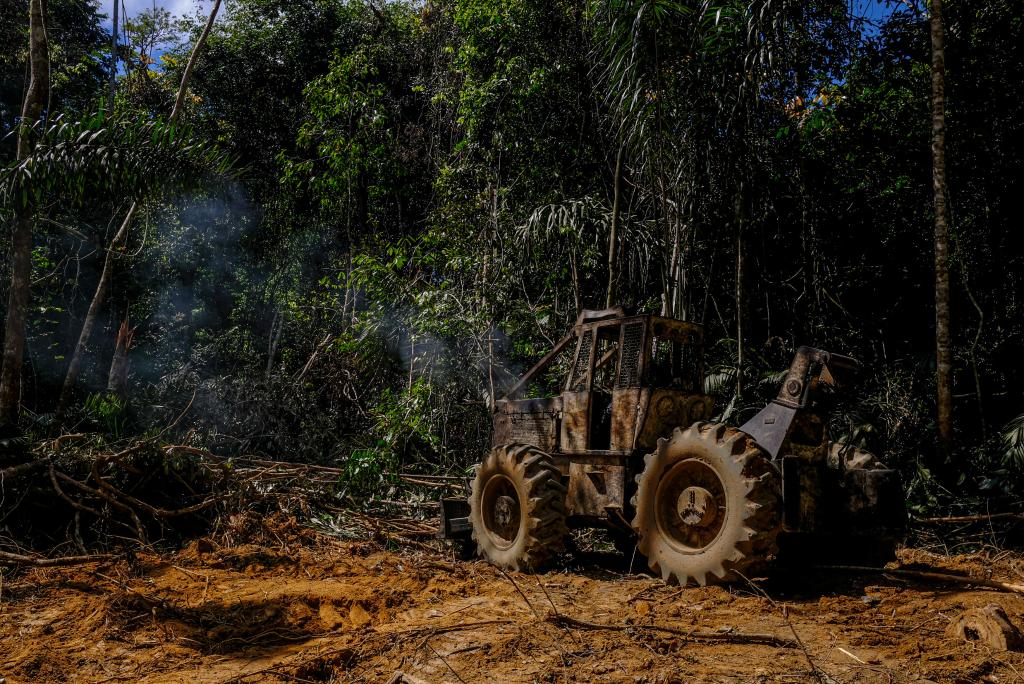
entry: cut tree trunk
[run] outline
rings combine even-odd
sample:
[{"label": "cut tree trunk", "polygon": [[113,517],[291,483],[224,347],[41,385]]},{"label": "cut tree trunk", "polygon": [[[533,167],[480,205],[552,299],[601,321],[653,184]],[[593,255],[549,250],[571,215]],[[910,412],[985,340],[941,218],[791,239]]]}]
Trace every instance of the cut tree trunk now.
[{"label": "cut tree trunk", "polygon": [[[17,210],[12,232],[11,264],[12,276],[5,329],[2,369],[0,373],[0,424],[17,424],[21,394],[21,376],[26,337],[26,324],[31,282],[31,259],[33,224],[33,208],[25,205]],[[30,126],[38,120],[47,102],[49,91],[49,53],[45,23],[47,0],[31,0],[29,7],[29,44],[30,78],[20,119],[23,126]],[[23,159],[29,154],[32,144],[24,127],[19,133],[17,144],[17,159]]]},{"label": "cut tree trunk", "polygon": [[936,387],[938,442],[941,456],[948,457],[953,446],[952,405],[952,354],[950,328],[949,237],[949,221],[945,150],[945,85],[943,7],[942,0],[932,0],[930,26],[932,53],[932,151],[934,206],[935,307],[936,325]]},{"label": "cut tree trunk", "polygon": [[135,329],[129,328],[127,319],[121,323],[118,331],[113,358],[108,376],[107,391],[124,400],[128,398],[128,387],[129,353]]}]

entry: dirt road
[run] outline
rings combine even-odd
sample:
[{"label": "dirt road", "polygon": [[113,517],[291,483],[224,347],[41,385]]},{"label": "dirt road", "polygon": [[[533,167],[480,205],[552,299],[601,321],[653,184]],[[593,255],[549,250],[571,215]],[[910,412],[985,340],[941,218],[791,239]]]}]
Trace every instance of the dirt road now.
[{"label": "dirt road", "polygon": [[[295,527],[272,544],[223,546],[202,539],[174,555],[141,555],[130,561],[62,569],[33,570],[7,578],[0,590],[0,682],[63,682],[463,682],[1024,682],[1024,654],[1000,652],[946,635],[948,622],[964,609],[998,602],[1018,625],[1024,614],[1024,596],[979,589],[902,581],[878,575],[860,578],[822,572],[764,584],[767,596],[752,587],[678,589],[644,575],[630,575],[614,568],[615,560],[595,558],[541,575],[504,574],[480,562],[459,562],[424,550],[389,552],[370,542],[337,542]],[[960,571],[984,572],[1019,581],[1024,562],[1005,554],[996,562],[979,556],[947,558],[906,551],[900,559]],[[733,642],[753,633],[778,637],[778,645]],[[683,635],[689,632],[713,633],[708,642]]]}]

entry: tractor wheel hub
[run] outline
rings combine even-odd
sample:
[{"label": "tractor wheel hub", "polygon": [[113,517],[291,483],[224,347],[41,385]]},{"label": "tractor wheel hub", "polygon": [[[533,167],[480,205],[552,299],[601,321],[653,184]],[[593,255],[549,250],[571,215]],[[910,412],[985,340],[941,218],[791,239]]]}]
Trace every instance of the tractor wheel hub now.
[{"label": "tractor wheel hub", "polygon": [[[498,496],[494,505],[494,514],[495,522],[505,530],[507,530],[512,526],[513,518],[518,518],[518,514],[514,509],[518,508],[516,500],[509,496]],[[514,521],[518,524],[518,520]]]},{"label": "tractor wheel hub", "polygon": [[690,486],[682,491],[677,500],[677,511],[680,519],[686,526],[705,528],[714,523],[717,517],[719,507],[715,504],[714,497],[708,490],[698,486]]}]

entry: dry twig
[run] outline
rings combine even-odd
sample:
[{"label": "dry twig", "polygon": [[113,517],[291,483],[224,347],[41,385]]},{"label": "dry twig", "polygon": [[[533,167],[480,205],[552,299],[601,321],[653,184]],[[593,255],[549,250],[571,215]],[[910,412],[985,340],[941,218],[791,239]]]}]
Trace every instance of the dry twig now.
[{"label": "dry twig", "polygon": [[789,618],[788,611],[785,606],[781,606],[773,599],[758,585],[742,574],[737,572],[755,592],[767,600],[772,606],[778,610],[792,633],[796,644],[802,652],[815,678],[821,684],[828,684],[835,681],[826,673],[815,663],[797,631],[795,626]]},{"label": "dry twig", "polygon": [[524,600],[527,605],[536,618],[539,620],[542,618],[529,600],[527,596],[511,576],[502,568],[496,566],[498,571],[509,581]]},{"label": "dry twig", "polygon": [[10,479],[31,472],[44,466],[48,463],[48,458],[41,458],[33,461],[13,466],[0,470],[0,481]]},{"label": "dry twig", "polygon": [[582,620],[559,614],[551,614],[545,620],[557,625],[584,629],[617,631],[644,630],[670,634],[692,641],[766,645],[784,648],[793,648],[798,645],[796,641],[770,634],[757,633],[713,632],[687,630],[665,626],[640,624],[630,625],[622,625],[595,623]]},{"label": "dry twig", "polygon": [[1008,512],[988,514],[921,518],[915,519],[915,522],[923,524],[948,524],[979,522],[987,522],[995,520],[1002,520],[1006,519],[1019,521],[1024,520],[1024,514]]},{"label": "dry twig", "polygon": [[980,586],[991,588],[1006,592],[1024,594],[1024,585],[986,578],[980,578],[939,572],[898,569],[877,568],[868,566],[828,565],[814,567],[818,569],[870,574],[882,574],[941,582]]},{"label": "dry twig", "polygon": [[29,556],[0,551],[0,564],[13,565],[23,565],[39,567],[54,567],[75,565],[113,560],[115,556],[102,554],[79,556],[71,556],[52,558]]}]

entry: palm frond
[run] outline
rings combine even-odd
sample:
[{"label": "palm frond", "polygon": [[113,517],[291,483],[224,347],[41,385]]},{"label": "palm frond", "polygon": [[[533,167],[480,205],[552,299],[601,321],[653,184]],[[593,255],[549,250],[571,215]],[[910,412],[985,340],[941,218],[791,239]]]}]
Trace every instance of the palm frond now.
[{"label": "palm frond", "polygon": [[21,133],[32,137],[34,144],[30,155],[0,170],[0,206],[10,209],[20,209],[59,202],[75,205],[85,201],[94,202],[107,198],[140,200],[157,191],[184,191],[236,175],[237,171],[234,160],[215,144],[195,135],[188,127],[172,125],[159,120],[109,116],[100,113],[69,122],[62,117],[49,121],[39,121],[22,129]]},{"label": "palm frond", "polygon": [[1013,465],[1019,468],[1024,468],[1024,414],[1021,414],[1010,421],[1003,429],[1001,437],[1003,449],[1003,460],[1006,465]]},{"label": "palm frond", "polygon": [[[591,196],[586,196],[559,203],[545,205],[534,209],[525,223],[518,227],[515,239],[528,252],[545,252],[554,246],[559,246],[579,252],[588,247],[599,244],[603,247],[608,238],[611,224],[611,208],[601,199]],[[647,279],[663,246],[652,221],[620,211],[619,226],[617,233],[617,252],[623,261],[624,275],[630,279]]]},{"label": "palm frond", "polygon": [[759,379],[759,385],[763,387],[777,387],[782,383],[788,372],[788,368],[780,371],[767,371],[763,373]]},{"label": "palm frond", "polygon": [[736,367],[726,366],[717,366],[710,371],[705,377],[703,382],[704,394],[717,394],[721,392],[731,385],[735,384],[737,372]]}]

